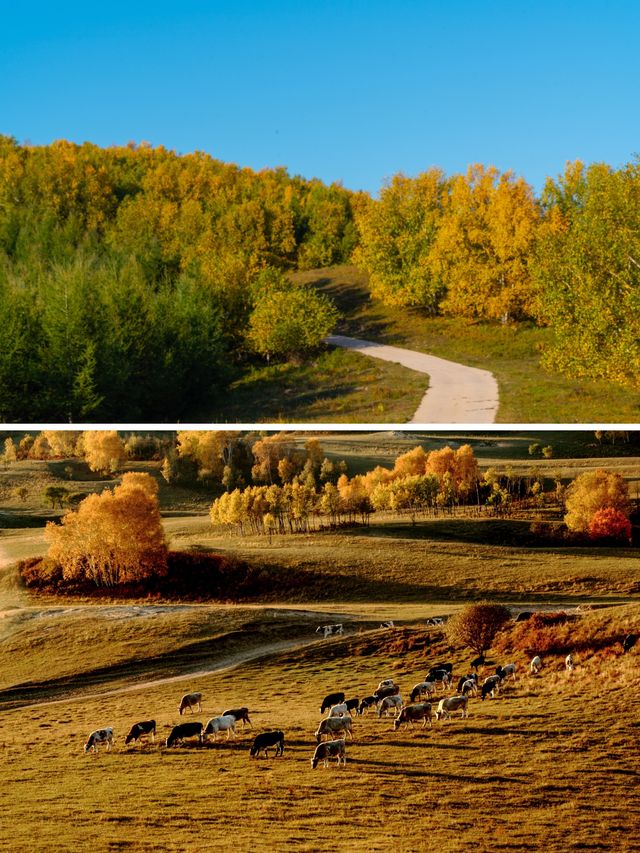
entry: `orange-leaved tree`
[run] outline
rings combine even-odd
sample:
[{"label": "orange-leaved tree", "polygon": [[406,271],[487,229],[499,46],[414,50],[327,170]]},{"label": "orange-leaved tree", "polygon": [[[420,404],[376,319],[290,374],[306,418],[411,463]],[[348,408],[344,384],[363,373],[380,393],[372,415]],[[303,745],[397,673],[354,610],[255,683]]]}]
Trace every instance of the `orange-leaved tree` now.
[{"label": "orange-leaved tree", "polygon": [[125,456],[124,444],[115,430],[107,431],[85,431],[82,436],[82,441],[84,448],[85,459],[91,470],[102,473],[114,472],[124,462]]},{"label": "orange-leaved tree", "polygon": [[565,523],[570,530],[583,533],[587,532],[594,516],[598,511],[607,508],[620,511],[627,519],[631,510],[628,493],[628,486],[623,477],[619,474],[601,469],[580,474],[570,485],[567,490]]},{"label": "orange-leaved tree", "polygon": [[142,473],[127,473],[122,478],[121,484],[114,489],[88,496],[75,511],[66,513],[60,525],[48,522],[44,536],[50,545],[47,557],[60,566],[65,580],[90,580],[98,586],[112,587],[119,584],[144,580],[153,576],[167,574],[167,547],[161,521],[157,495],[158,485],[152,476]]}]

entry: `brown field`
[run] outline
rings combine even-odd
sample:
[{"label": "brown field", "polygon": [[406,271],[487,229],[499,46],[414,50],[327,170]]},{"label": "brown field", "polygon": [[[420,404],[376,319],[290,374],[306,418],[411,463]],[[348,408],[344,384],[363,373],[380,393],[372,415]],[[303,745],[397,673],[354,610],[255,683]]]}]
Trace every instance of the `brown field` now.
[{"label": "brown field", "polygon": [[[343,688],[350,696],[370,693],[381,678],[393,676],[406,693],[436,658],[450,657],[458,673],[467,670],[468,652],[447,647],[438,628],[414,628],[393,631],[365,630],[342,639],[323,641],[221,672],[102,697],[77,697],[73,679],[64,702],[25,706],[2,712],[0,719],[0,836],[6,849],[23,849],[25,828],[38,824],[37,850],[249,850],[260,849],[333,850],[338,842],[343,849],[456,850],[591,849],[638,850],[637,745],[640,716],[634,697],[640,686],[637,649],[622,657],[619,646],[596,653],[582,652],[571,676],[561,671],[561,658],[547,658],[540,676],[528,676],[524,652],[514,649],[507,659],[518,662],[520,677],[494,700],[471,699],[469,717],[394,732],[391,719],[370,716],[354,719],[354,741],[347,744],[347,767],[310,768],[320,701],[325,692]],[[161,743],[124,747],[124,735],[135,721],[155,717],[160,741],[180,719],[176,708],[181,693],[197,689],[203,693],[203,722],[230,706],[249,705],[254,725],[234,740],[166,749]],[[637,605],[585,614],[576,629],[582,637],[608,621],[621,631],[639,622]],[[282,727],[287,738],[284,758],[250,761],[248,751],[254,732]],[[118,740],[112,753],[83,754],[82,746],[91,729],[112,724]],[[87,643],[70,646],[80,672],[87,664]],[[103,647],[97,634],[91,654]]]}]

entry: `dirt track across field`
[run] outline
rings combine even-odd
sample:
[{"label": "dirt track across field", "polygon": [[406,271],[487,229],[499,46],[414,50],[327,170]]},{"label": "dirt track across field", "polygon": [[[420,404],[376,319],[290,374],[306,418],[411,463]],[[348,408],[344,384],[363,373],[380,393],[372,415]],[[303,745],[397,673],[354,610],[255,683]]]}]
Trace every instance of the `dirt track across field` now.
[{"label": "dirt track across field", "polygon": [[410,423],[435,424],[494,423],[499,402],[497,381],[491,372],[467,366],[420,352],[339,335],[332,335],[325,339],[328,344],[357,351],[365,355],[387,361],[395,362],[418,372],[428,374],[430,378],[429,387]]}]

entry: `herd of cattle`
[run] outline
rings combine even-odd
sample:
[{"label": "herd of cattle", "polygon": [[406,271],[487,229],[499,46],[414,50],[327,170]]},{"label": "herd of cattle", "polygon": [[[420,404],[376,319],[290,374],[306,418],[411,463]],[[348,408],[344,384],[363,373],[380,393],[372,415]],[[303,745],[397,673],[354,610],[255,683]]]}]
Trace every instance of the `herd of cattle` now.
[{"label": "herd of cattle", "polygon": [[[339,691],[325,696],[320,706],[320,715],[327,713],[321,720],[315,734],[317,745],[311,761],[313,769],[321,762],[327,766],[330,757],[335,757],[338,764],[346,764],[346,739],[353,739],[353,719],[374,709],[379,719],[392,713],[394,717],[393,727],[396,732],[403,724],[422,722],[422,727],[432,726],[433,716],[438,721],[451,718],[452,713],[460,712],[462,718],[468,717],[469,697],[494,697],[508,680],[516,680],[516,663],[509,663],[498,667],[480,683],[477,668],[485,661],[477,659],[471,662],[471,671],[457,679],[454,695],[445,695],[453,689],[453,664],[447,662],[437,664],[430,668],[424,679],[413,686],[409,694],[409,704],[404,703],[398,684],[391,678],[382,680],[371,694],[362,698],[354,697],[347,699],[345,692]],[[227,738],[236,737],[236,724],[252,726],[248,706],[226,710],[206,723],[191,721],[174,726],[165,741],[166,748],[174,747],[189,738],[196,738],[202,746],[211,735],[216,741],[218,733],[227,732]],[[282,730],[273,730],[257,734],[250,749],[250,756],[258,758],[262,751],[267,758],[269,749],[274,749],[276,756],[283,755],[285,736]],[[147,737],[155,743],[156,725],[155,719],[134,723],[125,739],[125,746]],[[84,746],[84,752],[96,752],[99,744],[105,744],[108,751],[114,743],[114,727],[106,727],[92,732]],[[202,712],[202,693],[194,692],[183,696],[178,707],[179,714]],[[530,674],[537,674],[542,667],[541,657],[535,656],[529,664]],[[572,655],[568,655],[564,662],[568,672],[574,667]],[[438,700],[435,710],[431,699]]]}]

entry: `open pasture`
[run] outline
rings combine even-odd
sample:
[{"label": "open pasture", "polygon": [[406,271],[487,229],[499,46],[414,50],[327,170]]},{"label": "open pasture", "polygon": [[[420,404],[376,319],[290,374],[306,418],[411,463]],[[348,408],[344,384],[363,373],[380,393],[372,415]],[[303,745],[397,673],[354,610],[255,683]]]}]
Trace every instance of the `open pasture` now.
[{"label": "open pasture", "polygon": [[[373,713],[353,720],[354,741],[347,741],[347,767],[310,768],[323,695],[336,689],[358,697],[372,692],[381,679],[393,676],[405,696],[435,660],[450,659],[457,674],[467,671],[469,651],[447,648],[438,629],[431,629],[431,644],[409,647],[409,631],[400,629],[329,640],[220,673],[163,685],[146,686],[115,696],[12,709],[0,714],[0,834],[8,848],[21,849],[26,826],[38,825],[38,850],[96,849],[173,850],[335,849],[406,850],[638,849],[636,833],[640,809],[632,793],[638,781],[637,748],[640,714],[634,698],[640,686],[637,649],[624,656],[616,648],[581,654],[571,675],[563,671],[561,657],[545,659],[543,671],[534,678],[525,673],[527,655],[514,649],[508,659],[518,662],[519,677],[492,700],[470,699],[469,717],[394,731],[391,717],[379,719]],[[161,743],[175,723],[193,719],[203,721],[240,704],[249,706],[254,729],[237,728],[237,738],[199,746],[194,742],[168,750]],[[275,728],[285,731],[284,757],[250,760],[248,751],[255,733]],[[636,605],[585,614],[581,634],[606,619],[625,627],[638,619]],[[124,746],[124,736],[135,721],[151,718],[158,720],[157,742]],[[116,742],[113,752],[82,753],[89,731],[108,725],[115,728]],[[179,717],[177,707],[181,694],[193,690],[203,692],[203,713]],[[508,657],[491,655],[485,670]]]}]

